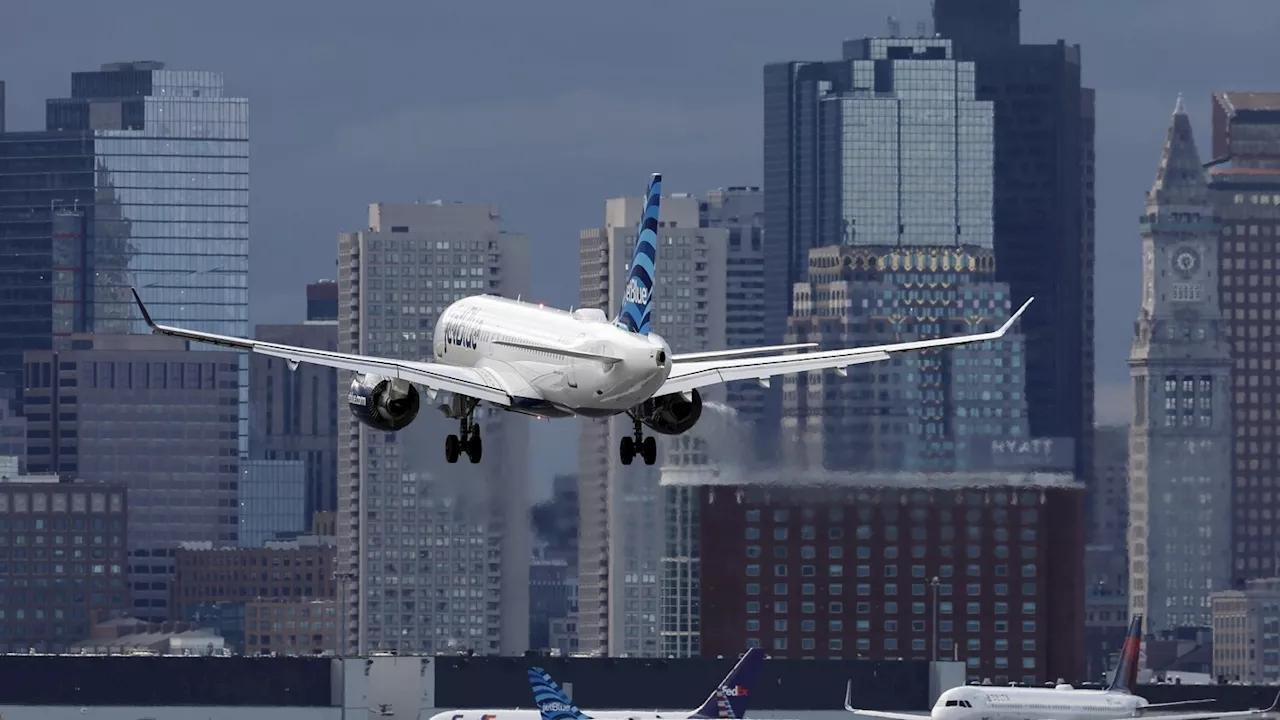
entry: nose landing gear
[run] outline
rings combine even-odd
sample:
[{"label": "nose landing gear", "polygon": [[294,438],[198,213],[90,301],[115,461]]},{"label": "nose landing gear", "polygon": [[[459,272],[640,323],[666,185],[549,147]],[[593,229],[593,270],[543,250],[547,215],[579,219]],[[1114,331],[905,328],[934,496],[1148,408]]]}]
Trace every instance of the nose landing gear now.
[{"label": "nose landing gear", "polygon": [[622,437],[620,444],[620,458],[623,465],[630,465],[637,453],[642,457],[646,465],[652,465],[656,464],[657,454],[656,440],[653,436],[645,437],[643,431],[643,426],[640,421],[633,418],[633,435]]},{"label": "nose landing gear", "polygon": [[474,412],[480,401],[462,396],[455,396],[452,406],[442,405],[440,409],[449,417],[459,418],[460,428],[458,435],[452,434],[448,435],[445,442],[445,457],[448,464],[456,463],[464,452],[472,464],[478,464],[482,457],[483,447],[479,424],[474,421]]}]

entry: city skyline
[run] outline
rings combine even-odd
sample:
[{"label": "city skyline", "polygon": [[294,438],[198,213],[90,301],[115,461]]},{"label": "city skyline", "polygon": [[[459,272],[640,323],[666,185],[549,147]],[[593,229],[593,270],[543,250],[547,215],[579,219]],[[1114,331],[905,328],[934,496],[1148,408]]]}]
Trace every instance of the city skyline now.
[{"label": "city skyline", "polygon": [[[507,21],[487,22],[496,42],[484,59],[514,75],[498,100],[469,74],[420,73],[397,93],[379,92],[381,82],[368,77],[375,65],[410,65],[405,43],[379,42],[365,69],[344,53],[320,48],[336,33],[356,42],[365,33],[466,25],[474,10],[454,7],[428,22],[402,22],[391,28],[355,23],[334,11],[264,35],[247,6],[226,8],[199,21],[211,28],[213,42],[160,31],[178,18],[168,9],[120,25],[106,11],[92,10],[86,20],[114,29],[71,44],[47,62],[7,77],[8,130],[35,129],[42,124],[43,98],[64,95],[69,72],[128,57],[160,59],[174,68],[219,70],[227,77],[229,92],[263,102],[254,117],[255,187],[251,323],[291,322],[302,316],[301,284],[335,274],[328,254],[304,252],[354,222],[365,202],[445,198],[502,204],[511,224],[529,230],[534,246],[533,293],[553,304],[571,305],[576,231],[595,215],[600,198],[635,193],[636,176],[661,168],[671,180],[671,188],[700,194],[717,186],[760,184],[760,69],[767,61],[810,56],[849,37],[887,34],[885,14],[897,14],[907,35],[928,15],[927,3],[881,3],[843,7],[811,3],[781,14],[763,4],[733,5],[757,42],[737,43],[743,33],[713,32],[724,14],[713,3],[682,13],[669,32],[690,41],[658,55],[654,70],[640,66],[644,53],[595,52],[615,11],[593,7],[574,31],[574,52],[523,67],[506,61],[526,47],[519,33],[547,19],[538,10],[512,9]],[[1211,92],[1226,88],[1268,87],[1271,46],[1249,38],[1280,19],[1280,6],[1243,2],[1219,9],[1192,2],[1162,3],[1156,15],[1141,1],[1117,7],[1086,3],[1064,8],[1028,0],[1022,14],[1026,42],[1051,42],[1060,37],[1084,47],[1084,83],[1098,90],[1098,305],[1137,307],[1139,261],[1132,225],[1172,96],[1182,91],[1204,148]],[[1101,313],[1098,319],[1099,423],[1125,419],[1127,408],[1125,356],[1131,329],[1126,313]],[[534,457],[539,484],[574,464],[543,450]],[[19,4],[12,27],[53,27],[38,4]],[[0,29],[0,41],[17,54],[43,41],[39,33],[9,34]],[[576,431],[537,428],[536,448],[575,441]],[[445,32],[426,44],[433,53],[467,55]],[[557,199],[551,204],[533,190],[546,183]],[[302,48],[292,57],[273,53],[282,43]],[[1167,53],[1165,47],[1200,47],[1203,53]],[[229,55],[221,47],[228,38],[244,51]],[[588,67],[577,62],[584,53],[602,58]],[[335,177],[324,185],[299,178]],[[334,77],[351,91],[333,92]]]}]

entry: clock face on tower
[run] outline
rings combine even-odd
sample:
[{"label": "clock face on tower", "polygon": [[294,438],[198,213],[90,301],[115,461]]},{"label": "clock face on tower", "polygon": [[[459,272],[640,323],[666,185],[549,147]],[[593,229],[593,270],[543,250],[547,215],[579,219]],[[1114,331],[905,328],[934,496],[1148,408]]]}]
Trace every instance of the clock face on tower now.
[{"label": "clock face on tower", "polygon": [[1200,263],[1200,259],[1198,254],[1193,249],[1184,247],[1175,251],[1173,258],[1173,265],[1178,272],[1185,276],[1192,274],[1198,267]]}]

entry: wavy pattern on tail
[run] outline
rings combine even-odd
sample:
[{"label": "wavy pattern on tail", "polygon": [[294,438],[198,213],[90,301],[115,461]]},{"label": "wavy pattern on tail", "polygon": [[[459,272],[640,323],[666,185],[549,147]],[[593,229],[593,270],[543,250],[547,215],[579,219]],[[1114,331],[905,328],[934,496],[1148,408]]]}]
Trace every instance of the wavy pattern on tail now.
[{"label": "wavy pattern on tail", "polygon": [[644,213],[640,221],[637,242],[624,292],[624,297],[615,324],[634,333],[646,335],[650,332],[651,303],[656,275],[657,232],[660,209],[662,175],[656,172],[651,178],[646,195]]},{"label": "wavy pattern on tail", "polygon": [[552,679],[546,671],[539,667],[530,667],[528,671],[528,677],[535,700],[541,713],[542,720],[590,720],[590,717],[580,711]]}]

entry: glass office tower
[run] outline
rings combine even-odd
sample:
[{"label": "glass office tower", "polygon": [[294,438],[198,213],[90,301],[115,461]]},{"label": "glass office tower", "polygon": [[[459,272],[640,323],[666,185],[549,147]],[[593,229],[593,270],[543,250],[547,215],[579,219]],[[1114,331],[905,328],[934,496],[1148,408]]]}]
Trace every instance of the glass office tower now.
[{"label": "glass office tower", "polygon": [[[248,242],[249,154],[247,98],[225,97],[221,72],[166,70],[162,62],[105,63],[100,71],[72,73],[72,97],[47,101],[46,130],[92,134],[92,201],[84,215],[82,266],[92,271],[83,273],[80,288],[86,329],[90,332],[147,332],[133,301],[129,286],[137,287],[155,321],[223,334],[248,336]],[[240,357],[240,454],[247,454],[247,357]]]}]

